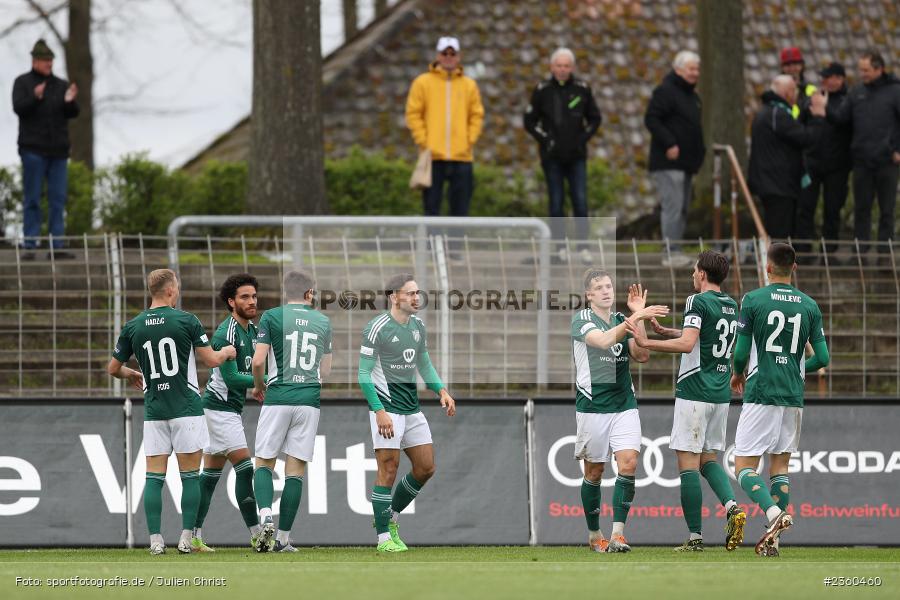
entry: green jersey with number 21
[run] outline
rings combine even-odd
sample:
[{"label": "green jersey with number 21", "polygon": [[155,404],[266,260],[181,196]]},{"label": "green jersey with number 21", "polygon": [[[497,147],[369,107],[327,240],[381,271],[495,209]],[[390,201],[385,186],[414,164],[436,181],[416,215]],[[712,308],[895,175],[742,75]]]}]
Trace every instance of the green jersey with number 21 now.
[{"label": "green jersey with number 21", "polygon": [[783,406],[802,407],[805,377],[805,347],[807,342],[814,343],[825,339],[820,309],[814,300],[791,285],[777,283],[749,292],[742,301],[737,334],[744,336],[752,336],[752,341],[743,402]]}]

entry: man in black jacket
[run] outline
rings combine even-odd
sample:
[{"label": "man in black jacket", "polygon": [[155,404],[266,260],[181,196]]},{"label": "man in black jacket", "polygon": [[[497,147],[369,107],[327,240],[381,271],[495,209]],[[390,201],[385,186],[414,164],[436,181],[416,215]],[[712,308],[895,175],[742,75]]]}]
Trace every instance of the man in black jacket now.
[{"label": "man in black jacket", "polygon": [[[532,94],[530,103],[524,117],[525,130],[539,142],[541,162],[548,188],[551,227],[554,239],[560,239],[565,235],[562,225],[565,179],[568,183],[576,227],[575,237],[584,241],[589,235],[587,218],[587,174],[586,169],[587,143],[600,126],[602,117],[588,84],[572,75],[575,64],[574,54],[567,48],[559,48],[552,54],[550,63],[551,77],[537,85]],[[585,246],[581,248],[581,262],[590,263],[593,259]],[[565,248],[560,248],[557,261],[568,261]]]},{"label": "man in black jacket", "polygon": [[[47,179],[49,214],[49,233],[54,237],[53,248],[63,247],[64,223],[64,211],[67,195],[67,165],[70,146],[68,134],[68,119],[78,116],[77,86],[57,77],[52,74],[54,54],[43,40],[38,40],[32,51],[32,69],[15,80],[13,88],[13,108],[19,119],[18,146],[23,168],[24,216],[24,259],[33,259],[43,219],[40,203],[44,180]],[[54,253],[55,258],[72,258],[71,254],[57,249]]]},{"label": "man in black jacket", "polygon": [[[900,79],[886,72],[883,58],[876,51],[868,51],[861,57],[858,64],[861,83],[853,87],[839,107],[828,106],[828,120],[837,123],[850,123],[852,127],[851,153],[853,162],[854,221],[856,239],[871,240],[871,211],[875,194],[878,198],[879,213],[878,240],[883,241],[894,239],[894,213],[900,164]],[[862,251],[868,250],[868,246],[861,246]],[[886,246],[880,249],[887,252]]]},{"label": "man in black jacket", "polygon": [[824,120],[826,97],[819,92],[810,97],[809,117],[805,125],[793,117],[791,110],[798,93],[796,82],[790,75],[780,74],[773,79],[770,90],[762,94],[763,105],[754,118],[751,129],[751,149],[749,171],[749,190],[761,199],[764,209],[764,225],[769,236],[774,240],[782,240],[796,234],[794,229],[797,203],[802,187],[809,184],[809,178],[805,171],[803,161],[803,150],[818,142]]},{"label": "man in black jacket", "polygon": [[683,236],[691,198],[691,181],[702,165],[705,154],[701,117],[701,101],[695,90],[700,74],[700,58],[695,52],[683,51],[677,54],[672,65],[673,69],[654,90],[646,111],[644,122],[651,134],[649,169],[660,197],[662,238],[674,241],[670,247],[673,253],[663,261],[666,266],[686,266],[694,261],[682,253],[678,242]]},{"label": "man in black jacket", "polygon": [[[815,216],[820,190],[824,198],[824,213],[822,235],[827,240],[839,240],[840,214],[847,198],[849,173],[852,165],[850,153],[851,129],[847,124],[837,124],[827,121],[822,126],[820,141],[808,150],[805,156],[807,169],[812,183],[802,190],[798,207],[796,232],[799,239],[816,239]],[[827,110],[833,110],[842,103],[847,93],[844,67],[839,63],[833,62],[820,72],[822,89],[828,93]],[[832,243],[831,252],[837,248]],[[795,244],[795,248],[800,248],[799,244]]]}]

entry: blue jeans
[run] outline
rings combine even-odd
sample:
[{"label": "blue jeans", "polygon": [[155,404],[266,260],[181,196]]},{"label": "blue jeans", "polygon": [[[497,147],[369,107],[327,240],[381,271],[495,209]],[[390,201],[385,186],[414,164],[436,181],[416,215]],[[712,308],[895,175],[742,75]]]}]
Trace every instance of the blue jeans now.
[{"label": "blue jeans", "polygon": [[432,164],[432,186],[423,190],[424,216],[440,216],[445,181],[449,184],[449,192],[448,196],[450,212],[450,216],[468,216],[470,203],[474,188],[473,173],[473,166],[471,162],[434,160]]},{"label": "blue jeans", "polygon": [[19,150],[23,168],[24,218],[24,247],[30,249],[37,247],[36,237],[40,235],[43,217],[40,205],[44,180],[47,180],[49,214],[49,233],[54,236],[53,248],[62,248],[65,224],[64,213],[67,196],[67,158],[48,158],[33,152]]},{"label": "blue jeans", "polygon": [[551,219],[551,230],[554,239],[562,239],[566,236],[565,221],[559,217],[567,216],[563,208],[564,200],[564,182],[568,182],[575,228],[575,239],[582,240],[587,240],[589,230],[587,216],[586,183],[586,161],[582,159],[564,163],[552,160],[545,160],[541,162],[547,185],[549,200],[549,215]]}]

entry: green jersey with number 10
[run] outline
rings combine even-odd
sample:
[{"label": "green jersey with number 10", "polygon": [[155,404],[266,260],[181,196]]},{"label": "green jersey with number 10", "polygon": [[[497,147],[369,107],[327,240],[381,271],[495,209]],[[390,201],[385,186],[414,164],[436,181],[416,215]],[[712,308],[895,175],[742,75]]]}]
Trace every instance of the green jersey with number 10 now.
[{"label": "green jersey with number 10", "polygon": [[134,354],[144,379],[145,420],[167,420],[190,416],[203,416],[203,412],[200,398],[194,348],[209,346],[209,341],[202,325],[196,315],[168,307],[158,307],[143,311],[123,327],[112,357],[124,363]]},{"label": "green jersey with number 10", "polygon": [[320,407],[321,378],[319,371],[320,362],[325,355],[332,353],[332,328],[329,318],[306,304],[288,304],[267,310],[259,322],[257,342],[270,345],[268,359],[267,388],[264,405],[300,405]]},{"label": "green jersey with number 10", "polygon": [[805,357],[804,352],[807,342],[814,343],[825,340],[821,312],[815,301],[791,285],[778,283],[749,292],[742,301],[737,335],[752,336],[752,341],[743,402],[770,405],[802,407],[805,377]]}]

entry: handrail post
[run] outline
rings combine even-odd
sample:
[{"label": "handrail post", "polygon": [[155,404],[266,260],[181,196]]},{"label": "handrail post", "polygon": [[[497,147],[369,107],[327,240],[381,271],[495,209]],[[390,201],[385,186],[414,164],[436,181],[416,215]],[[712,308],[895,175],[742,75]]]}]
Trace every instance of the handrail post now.
[{"label": "handrail post", "polygon": [[721,154],[716,150],[714,154],[713,179],[713,202],[714,210],[713,233],[713,238],[717,240],[721,239],[721,203],[722,199],[721,178],[721,171],[722,167],[721,160]]}]

